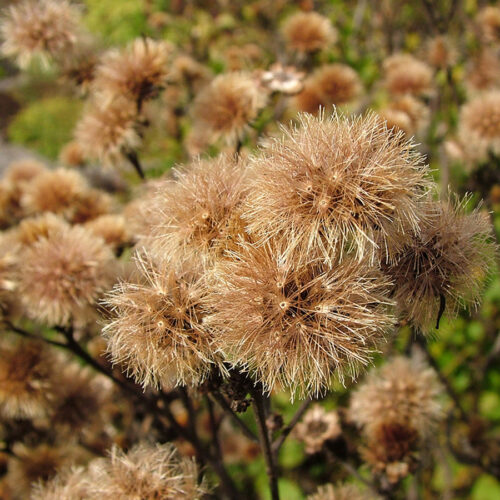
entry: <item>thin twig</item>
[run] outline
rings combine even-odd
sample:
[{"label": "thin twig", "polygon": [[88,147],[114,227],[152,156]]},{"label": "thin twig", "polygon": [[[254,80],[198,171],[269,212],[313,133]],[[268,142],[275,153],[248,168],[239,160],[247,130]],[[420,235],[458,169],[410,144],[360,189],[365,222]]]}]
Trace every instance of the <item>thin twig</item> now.
[{"label": "thin twig", "polygon": [[273,453],[277,454],[284,442],[288,436],[292,431],[303,415],[313,400],[311,398],[307,398],[300,406],[292,418],[288,425],[284,427],[281,433],[278,438],[272,443]]},{"label": "thin twig", "polygon": [[263,453],[266,464],[266,469],[269,480],[272,500],[279,500],[278,479],[278,473],[275,461],[268,427],[266,421],[267,419],[265,407],[266,407],[265,402],[259,388],[258,387],[252,390],[254,412],[259,432],[262,453]]},{"label": "thin twig", "polygon": [[141,179],[145,180],[145,174],[142,167],[138,156],[136,152],[136,151],[131,150],[133,151],[126,151],[125,156],[129,161],[135,169]]},{"label": "thin twig", "polygon": [[216,391],[210,393],[213,398],[230,417],[236,425],[238,425],[246,437],[251,440],[258,443],[259,439],[252,431],[238,416],[231,407],[222,394]]}]

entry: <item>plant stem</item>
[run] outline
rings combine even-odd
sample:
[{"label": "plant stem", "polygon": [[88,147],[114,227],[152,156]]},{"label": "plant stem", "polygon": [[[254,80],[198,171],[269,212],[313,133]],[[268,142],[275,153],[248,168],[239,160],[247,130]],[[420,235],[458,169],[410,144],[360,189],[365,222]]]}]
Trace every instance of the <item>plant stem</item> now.
[{"label": "plant stem", "polygon": [[275,454],[277,454],[286,439],[307,409],[312,402],[312,398],[307,398],[301,405],[296,412],[288,425],[284,427],[280,435],[273,443],[272,447]]},{"label": "plant stem", "polygon": [[221,407],[225,412],[242,431],[245,436],[249,439],[255,442],[259,442],[259,440],[252,431],[238,416],[231,407],[223,395],[217,391],[214,391],[210,393],[212,397]]},{"label": "plant stem", "polygon": [[136,152],[137,151],[126,151],[125,156],[129,161],[135,169],[141,179],[145,180],[145,175],[138,156]]},{"label": "plant stem", "polygon": [[271,496],[272,500],[279,500],[278,479],[278,473],[276,465],[269,432],[266,421],[266,405],[260,388],[258,387],[252,390],[253,402],[253,407],[258,428],[262,452],[264,456],[266,464],[266,469],[270,484]]}]

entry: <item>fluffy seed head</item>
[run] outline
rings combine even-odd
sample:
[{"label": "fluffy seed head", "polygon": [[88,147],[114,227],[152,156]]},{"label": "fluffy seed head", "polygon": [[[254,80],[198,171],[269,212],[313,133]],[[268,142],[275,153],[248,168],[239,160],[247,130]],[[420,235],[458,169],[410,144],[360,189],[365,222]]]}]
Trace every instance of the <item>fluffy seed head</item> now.
[{"label": "fluffy seed head", "polygon": [[273,92],[280,92],[286,95],[295,95],[303,89],[303,81],[305,74],[304,72],[300,72],[293,66],[289,66],[285,67],[279,63],[275,63],[268,70],[263,72],[260,76],[260,79],[263,85]]},{"label": "fluffy seed head", "polygon": [[228,143],[235,143],[243,134],[249,125],[257,116],[258,112],[265,104],[266,98],[265,93],[251,76],[245,73],[234,72],[217,76],[212,82],[201,90],[194,101],[192,112],[194,127],[192,133],[194,137],[202,136],[207,138],[209,142],[213,142],[222,136]]},{"label": "fluffy seed head", "polygon": [[402,130],[406,136],[410,137],[423,131],[428,126],[430,114],[429,109],[419,100],[410,95],[404,95],[391,102],[384,108],[379,113],[383,120],[387,122],[387,129]]},{"label": "fluffy seed head", "polygon": [[50,58],[56,58],[71,49],[77,43],[79,36],[79,24],[80,18],[78,10],[66,0],[25,0],[9,8],[7,15],[3,20],[0,29],[1,37],[4,41],[1,47],[3,54],[8,57],[15,57],[21,67],[27,66],[34,57],[40,57],[46,64]]},{"label": "fluffy seed head", "polygon": [[127,227],[125,217],[121,215],[113,214],[98,215],[98,217],[86,223],[86,227],[97,236],[101,237],[110,246],[116,250],[131,241],[131,236]]},{"label": "fluffy seed head", "polygon": [[108,53],[104,54],[98,67],[94,84],[96,91],[104,93],[105,98],[111,99],[121,96],[139,104],[145,100],[155,96],[161,88],[165,85],[168,74],[168,62],[172,48],[166,41],[157,41],[147,38],[140,38],[133,41],[124,49],[111,49]]},{"label": "fluffy seed head", "polygon": [[176,180],[167,180],[158,188],[151,209],[159,214],[158,223],[152,228],[148,246],[155,254],[172,256],[172,258],[193,257],[204,261],[211,256],[217,243],[226,236],[230,218],[242,202],[247,192],[246,179],[247,174],[243,160],[238,161],[227,155],[221,155],[211,160],[195,160],[187,167],[175,170]]},{"label": "fluffy seed head", "polygon": [[19,283],[19,296],[28,316],[38,321],[51,325],[67,325],[73,321],[89,321],[93,316],[94,308],[98,299],[112,284],[114,276],[114,258],[110,249],[101,238],[97,237],[82,227],[75,226],[50,233],[48,238],[42,238],[33,244],[23,252],[23,265],[20,270]]},{"label": "fluffy seed head", "polygon": [[198,385],[206,378],[217,359],[213,345],[213,340],[204,323],[206,315],[202,303],[204,292],[198,273],[188,265],[183,269],[164,262],[156,263],[143,255],[137,261],[143,279],[138,283],[121,283],[107,296],[106,303],[111,309],[113,316],[103,331],[108,343],[108,349],[114,362],[122,364],[125,370],[144,386]]},{"label": "fluffy seed head", "polygon": [[420,438],[430,436],[436,424],[442,416],[442,409],[439,400],[441,389],[435,372],[425,364],[421,356],[414,354],[412,358],[399,356],[386,363],[379,368],[371,370],[366,378],[351,395],[350,417],[363,431],[368,438],[380,438],[380,425],[398,423],[407,428],[410,427],[416,430]]},{"label": "fluffy seed head", "polygon": [[421,96],[431,94],[433,83],[433,73],[431,68],[425,63],[408,54],[397,54],[387,58],[384,62],[385,79],[384,84],[388,92],[392,95],[410,94],[416,96]]},{"label": "fluffy seed head", "polygon": [[85,482],[85,471],[83,467],[74,467],[69,469],[65,469],[60,472],[53,478],[45,483],[39,481],[33,488],[31,494],[31,500],[91,500],[88,495],[88,491]]},{"label": "fluffy seed head", "polygon": [[492,228],[488,215],[477,210],[468,215],[464,213],[465,199],[462,203],[440,202],[430,202],[426,204],[423,220],[419,228],[394,257],[392,264],[384,265],[384,271],[389,275],[395,286],[394,296],[401,315],[423,331],[427,331],[434,327],[439,316],[441,307],[445,306],[444,312],[453,315],[464,305],[477,306],[484,281],[493,262],[496,248],[491,240]]},{"label": "fluffy seed head", "polygon": [[301,396],[320,393],[328,387],[333,374],[343,381],[345,375],[356,376],[361,366],[368,363],[375,348],[383,341],[385,332],[392,323],[392,318],[387,309],[387,281],[365,263],[347,259],[340,265],[325,262],[309,253],[307,260],[303,257],[299,260],[287,247],[287,243],[268,242],[260,246],[242,244],[225,259],[217,262],[213,271],[213,283],[207,301],[216,310],[207,322],[217,331],[216,339],[221,349],[234,364],[248,367],[252,375],[270,391],[278,384]]},{"label": "fluffy seed head", "polygon": [[432,66],[436,68],[447,68],[455,63],[457,56],[456,50],[451,44],[450,40],[444,36],[437,36],[429,41],[427,48],[427,59]]},{"label": "fluffy seed head", "polygon": [[487,6],[480,11],[476,17],[476,21],[481,31],[481,35],[484,41],[491,42],[498,42],[500,39],[500,8],[495,6]]},{"label": "fluffy seed head", "polygon": [[44,416],[48,411],[53,394],[54,377],[53,368],[54,358],[52,354],[43,344],[36,342],[19,342],[11,345],[5,341],[0,346],[0,415],[5,418],[32,418]]},{"label": "fluffy seed head", "polygon": [[282,28],[282,33],[288,47],[293,50],[303,53],[312,52],[326,48],[336,40],[336,32],[329,19],[315,12],[299,12],[289,17],[285,22]]},{"label": "fluffy seed head", "polygon": [[311,454],[319,452],[322,448],[325,441],[339,437],[342,432],[339,419],[337,412],[333,411],[326,412],[321,405],[315,404],[305,415],[302,421],[298,423],[295,429],[295,438],[305,444],[305,452]]},{"label": "fluffy seed head", "polygon": [[493,90],[497,88],[500,82],[500,59],[495,51],[487,47],[483,47],[475,56],[470,58],[468,64],[465,83],[469,94],[473,95],[484,91]]},{"label": "fluffy seed head", "polygon": [[11,163],[5,170],[4,179],[14,184],[29,182],[39,175],[43,173],[47,170],[44,164],[36,160],[26,159]]},{"label": "fluffy seed head", "polygon": [[301,111],[313,113],[317,113],[319,105],[328,109],[332,105],[341,105],[351,101],[357,97],[362,92],[362,85],[358,75],[351,67],[343,64],[329,64],[318,68],[305,82],[305,86],[303,91],[295,97],[295,106]]},{"label": "fluffy seed head", "polygon": [[83,176],[77,172],[66,169],[60,168],[53,171],[47,171],[38,175],[25,187],[21,202],[27,214],[40,214],[45,212],[49,212],[60,215],[66,218],[71,218],[74,208],[75,200],[88,188],[87,183]]},{"label": "fluffy seed head", "polygon": [[371,114],[365,117],[345,118],[334,113],[330,118],[300,115],[300,128],[284,129],[284,138],[269,140],[260,156],[256,156],[252,162],[252,188],[246,202],[244,218],[249,232],[262,240],[274,237],[282,237],[288,241],[291,249],[294,243],[302,247],[306,253],[312,247],[323,248],[326,257],[347,247],[354,250],[358,257],[372,254],[376,247],[375,238],[379,238],[383,247],[391,240],[398,241],[407,226],[416,227],[418,222],[417,202],[422,197],[428,183],[426,178],[427,170],[411,143],[403,141],[400,133],[394,136],[376,115]]},{"label": "fluffy seed head", "polygon": [[14,234],[17,241],[24,246],[28,246],[44,238],[48,238],[51,233],[69,228],[68,223],[61,217],[49,212],[35,217],[30,217],[22,220],[15,230]]},{"label": "fluffy seed head", "polygon": [[102,105],[98,102],[91,104],[77,125],[75,131],[75,139],[80,145],[87,158],[99,160],[106,164],[114,164],[123,161],[123,155],[135,150],[141,145],[141,138],[138,131],[136,105],[127,99],[119,98]]},{"label": "fluffy seed head", "polygon": [[459,136],[469,158],[478,162],[487,159],[488,151],[496,155],[500,155],[500,91],[491,91],[474,98],[465,104],[461,109],[459,121]]},{"label": "fluffy seed head", "polygon": [[71,141],[65,145],[60,152],[59,159],[62,164],[72,167],[79,167],[85,164],[85,154],[82,148],[81,144],[75,141]]},{"label": "fluffy seed head", "polygon": [[193,460],[181,457],[173,445],[168,443],[154,446],[149,444],[141,443],[132,448],[127,454],[115,447],[111,451],[109,459],[98,459],[91,463],[88,490],[89,499],[112,500],[137,500],[144,499],[187,500],[200,500],[208,491],[203,483],[199,484],[197,466]]},{"label": "fluffy seed head", "polygon": [[313,494],[308,496],[306,500],[377,500],[373,496],[361,491],[356,485],[352,484],[337,485],[328,484],[318,488],[318,490]]}]

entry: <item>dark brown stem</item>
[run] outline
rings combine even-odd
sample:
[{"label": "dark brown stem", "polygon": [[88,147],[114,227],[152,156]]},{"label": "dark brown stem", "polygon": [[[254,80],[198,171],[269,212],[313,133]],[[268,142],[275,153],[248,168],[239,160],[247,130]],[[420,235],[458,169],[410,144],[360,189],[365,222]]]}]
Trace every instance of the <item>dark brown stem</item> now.
[{"label": "dark brown stem", "polygon": [[456,408],[459,412],[463,421],[467,422],[469,419],[459,399],[459,398],[448,379],[442,373],[437,363],[430,352],[427,343],[425,339],[422,335],[417,335],[416,340],[426,358],[426,359],[429,364],[435,371],[438,377],[445,388],[447,393],[452,400]]},{"label": "dark brown stem", "polygon": [[303,415],[313,400],[311,398],[307,398],[300,406],[287,426],[284,427],[281,433],[278,438],[272,443],[273,453],[277,454],[284,442],[288,436],[292,431]]},{"label": "dark brown stem", "polygon": [[225,412],[241,430],[246,437],[251,440],[255,442],[259,442],[259,440],[252,431],[238,416],[231,407],[223,395],[217,391],[213,391],[211,394],[212,398],[218,403]]},{"label": "dark brown stem", "polygon": [[135,169],[141,179],[145,180],[145,175],[138,156],[136,152],[137,151],[126,151],[125,156],[129,161]]},{"label": "dark brown stem", "polygon": [[260,388],[258,387],[252,390],[253,406],[256,421],[258,428],[261,448],[266,464],[266,470],[269,480],[272,500],[279,500],[278,479],[278,473],[273,452],[269,430],[267,426],[266,404]]},{"label": "dark brown stem", "polygon": [[37,335],[27,331],[14,325],[8,321],[4,320],[6,327],[12,332],[29,339],[36,340],[40,340],[46,343],[54,346],[66,348],[66,344],[46,338],[41,335]]}]

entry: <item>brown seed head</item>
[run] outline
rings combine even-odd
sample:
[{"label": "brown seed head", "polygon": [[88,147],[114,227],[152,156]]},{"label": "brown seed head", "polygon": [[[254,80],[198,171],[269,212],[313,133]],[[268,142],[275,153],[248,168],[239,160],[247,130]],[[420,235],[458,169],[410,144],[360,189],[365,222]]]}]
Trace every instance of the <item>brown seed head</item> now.
[{"label": "brown seed head", "polygon": [[116,250],[131,241],[131,236],[127,227],[125,217],[117,214],[104,214],[86,223],[86,227],[97,236],[103,238],[106,243]]},{"label": "brown seed head", "polygon": [[139,283],[121,283],[107,296],[106,305],[111,308],[113,316],[103,330],[113,362],[122,364],[125,370],[144,386],[198,385],[205,379],[218,359],[213,343],[213,339],[205,324],[206,313],[202,305],[204,292],[198,273],[187,264],[184,269],[166,262],[156,263],[146,256],[139,256],[137,261],[142,277]]},{"label": "brown seed head", "polygon": [[265,105],[266,99],[265,93],[251,76],[245,73],[228,73],[217,76],[210,84],[203,88],[197,96],[193,104],[192,114],[194,123],[192,134],[196,137],[203,135],[209,142],[213,142],[222,136],[228,143],[235,143],[243,134],[249,125],[257,116],[259,110]]},{"label": "brown seed head", "polygon": [[87,488],[85,482],[85,469],[82,467],[73,467],[69,469],[64,469],[53,478],[45,482],[40,482],[33,486],[31,494],[31,500],[94,500],[89,497]]},{"label": "brown seed head", "polygon": [[68,223],[61,217],[52,213],[48,212],[35,217],[30,217],[22,220],[16,228],[14,232],[15,239],[23,246],[29,246],[44,238],[48,238],[51,233],[69,228]]},{"label": "brown seed head", "polygon": [[375,500],[379,497],[375,497],[359,489],[359,487],[353,484],[340,484],[335,486],[331,484],[320,486],[314,494],[308,496],[306,500]]},{"label": "brown seed head", "polygon": [[446,313],[453,315],[464,305],[474,306],[478,304],[484,281],[493,262],[496,248],[491,240],[492,230],[488,215],[477,210],[468,215],[464,213],[465,199],[462,203],[438,202],[430,202],[426,205],[421,225],[400,251],[395,254],[392,264],[384,265],[384,270],[390,277],[395,285],[394,297],[397,302],[400,313],[403,317],[425,332],[434,327],[444,304]]},{"label": "brown seed head", "polygon": [[410,94],[416,96],[428,95],[432,92],[433,82],[433,73],[431,68],[425,63],[408,54],[395,54],[384,61],[385,80],[384,83],[386,89],[391,95]]},{"label": "brown seed head", "polygon": [[91,321],[96,303],[102,293],[112,286],[114,275],[114,258],[110,249],[103,240],[82,227],[75,226],[51,232],[47,238],[43,238],[33,244],[23,252],[23,265],[20,270],[19,283],[19,296],[28,316],[38,321],[51,325],[67,325],[74,321]]},{"label": "brown seed head", "polygon": [[481,32],[481,36],[485,42],[496,42],[500,41],[500,8],[496,6],[491,5],[484,8],[477,14],[476,21]]},{"label": "brown seed head", "polygon": [[488,152],[492,152],[493,154],[500,155],[500,91],[496,90],[481,95],[464,104],[460,112],[459,125],[459,136],[469,158],[475,162],[479,162],[487,159]]},{"label": "brown seed head", "polygon": [[324,248],[325,257],[351,249],[360,257],[373,255],[378,237],[383,248],[391,240],[399,241],[407,226],[418,227],[418,201],[424,194],[428,184],[427,169],[411,143],[401,140],[401,132],[394,137],[377,116],[372,114],[364,117],[346,118],[334,113],[330,118],[300,115],[300,128],[283,129],[284,137],[269,140],[261,155],[254,157],[252,163],[252,188],[246,202],[244,215],[249,233],[263,240],[273,237],[283,237],[291,248],[298,244],[305,252],[314,247]]},{"label": "brown seed head", "polygon": [[156,254],[168,255],[173,258],[188,257],[195,257],[204,261],[210,257],[216,244],[227,235],[228,223],[234,212],[241,204],[247,192],[247,174],[244,162],[236,160],[231,155],[221,155],[211,160],[195,160],[187,167],[175,170],[176,180],[166,180],[157,190],[151,208],[161,216],[156,218],[158,222],[152,229],[149,243],[142,242]]},{"label": "brown seed head", "polygon": [[156,96],[158,92],[166,83],[169,70],[168,62],[173,48],[166,41],[157,41],[147,38],[139,38],[134,40],[125,49],[112,49],[103,55],[96,71],[96,77],[93,84],[94,88],[97,92],[102,92],[105,98],[110,100],[122,96],[140,105],[143,101]]},{"label": "brown seed head", "polygon": [[154,446],[149,444],[142,443],[135,446],[126,454],[114,446],[108,459],[97,459],[91,463],[88,478],[88,493],[90,499],[110,500],[145,499],[200,500],[208,492],[204,483],[198,483],[198,471],[194,460],[181,457],[173,445],[169,443]]},{"label": "brown seed head", "polygon": [[216,332],[216,340],[220,348],[234,364],[248,367],[252,375],[270,391],[278,384],[301,396],[323,392],[328,387],[333,374],[343,381],[345,375],[355,376],[369,360],[373,351],[384,340],[384,334],[393,321],[387,309],[389,302],[387,295],[388,283],[375,271],[364,263],[347,260],[341,264],[327,263],[311,254],[297,259],[296,252],[290,252],[287,244],[270,241],[260,246],[242,244],[225,259],[217,262],[212,272],[213,283],[207,301],[215,311],[208,321]]},{"label": "brown seed head", "polygon": [[285,22],[282,28],[282,33],[288,47],[293,50],[304,53],[325,49],[335,41],[337,37],[336,31],[333,27],[329,19],[315,12],[298,12],[289,17]]},{"label": "brown seed head", "polygon": [[500,85],[500,60],[497,53],[489,47],[483,47],[475,56],[470,58],[467,67],[466,78],[465,82],[469,95],[477,94],[483,91],[494,90]]},{"label": "brown seed head", "polygon": [[51,351],[42,344],[37,342],[19,342],[11,345],[4,340],[0,346],[0,415],[5,418],[32,418],[45,416],[48,411],[53,398],[54,378],[53,366],[55,359]]},{"label": "brown seed head", "polygon": [[326,412],[321,405],[315,404],[312,408],[308,410],[303,419],[296,427],[294,431],[296,439],[304,443],[306,452],[311,454],[320,452],[326,440],[338,438],[342,432],[339,419],[337,412],[333,411]]},{"label": "brown seed head", "polygon": [[7,15],[3,20],[0,29],[1,37],[4,41],[1,47],[3,54],[8,57],[15,57],[21,67],[27,66],[34,57],[40,57],[45,64],[52,58],[59,58],[61,54],[71,50],[79,40],[79,31],[80,15],[76,7],[66,0],[25,0],[9,8]]},{"label": "brown seed head", "polygon": [[77,125],[75,131],[75,140],[79,143],[86,158],[99,160],[106,164],[114,164],[123,161],[124,155],[138,148],[141,143],[137,120],[136,105],[132,102],[123,98],[119,98],[102,105],[98,102],[91,104]]},{"label": "brown seed head", "polygon": [[379,112],[383,120],[387,121],[387,129],[401,130],[409,137],[423,132],[429,124],[430,113],[428,107],[419,100],[410,95],[404,95],[391,102]]},{"label": "brown seed head", "polygon": [[14,184],[29,182],[39,175],[47,171],[45,165],[37,160],[26,159],[11,163],[5,170],[4,177],[5,180]]},{"label": "brown seed head", "polygon": [[388,440],[392,431],[388,426],[385,430],[380,425],[392,425],[398,423],[417,432],[419,439],[430,436],[436,424],[443,416],[439,397],[442,392],[435,372],[424,363],[421,356],[413,355],[413,358],[398,357],[394,358],[377,369],[372,369],[364,382],[360,384],[351,396],[350,417],[357,425],[363,428],[364,435],[370,439],[376,439],[385,436]]}]

